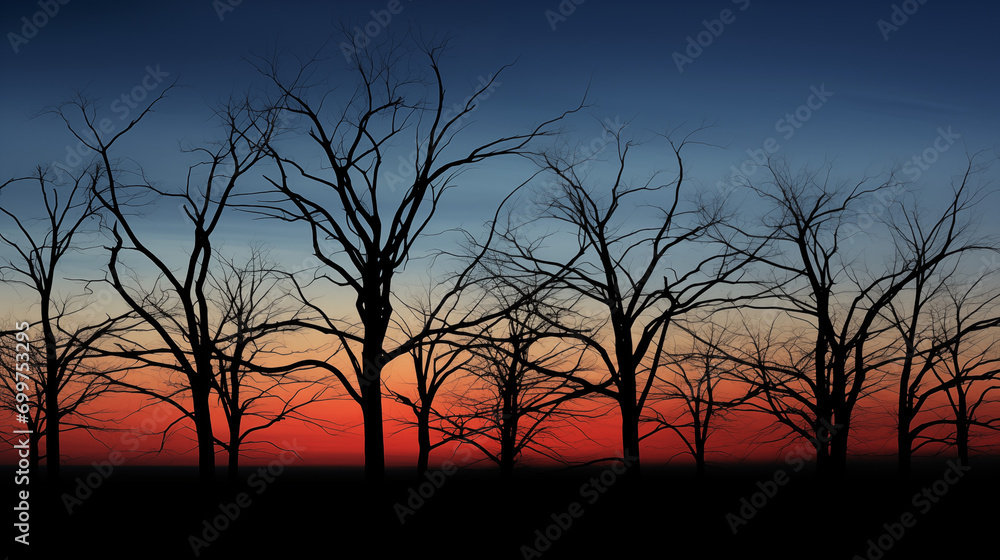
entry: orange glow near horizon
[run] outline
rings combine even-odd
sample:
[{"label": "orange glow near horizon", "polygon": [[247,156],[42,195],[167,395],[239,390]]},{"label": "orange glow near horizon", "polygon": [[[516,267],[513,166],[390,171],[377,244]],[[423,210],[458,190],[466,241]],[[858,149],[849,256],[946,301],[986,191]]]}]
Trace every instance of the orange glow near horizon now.
[{"label": "orange glow near horizon", "polygon": [[[160,445],[159,432],[180,415],[170,404],[144,402],[138,395],[117,395],[96,400],[92,407],[107,412],[103,431],[73,430],[62,435],[63,464],[86,465],[107,461],[116,450],[128,465],[197,465],[197,456],[193,425],[189,419],[180,422],[172,429],[161,453],[153,453]],[[299,449],[300,458],[294,464],[304,466],[362,466],[364,462],[361,407],[333,380],[329,391],[338,398],[305,407],[304,415],[326,422],[330,434],[317,427],[290,419],[258,432],[242,447],[240,466],[266,465],[282,449]],[[806,442],[801,437],[792,437],[786,428],[775,431],[773,417],[744,411],[721,423],[708,441],[708,462],[713,463],[766,462],[779,461],[788,448]],[[863,400],[855,415],[850,452],[857,457],[891,457],[895,452],[895,390],[890,389]],[[610,399],[601,399],[604,412],[595,419],[575,421],[578,430],[564,430],[570,440],[559,442],[567,461],[585,461],[621,454],[621,426],[617,408]],[[403,423],[412,418],[412,410],[383,395],[383,427],[386,467],[415,467],[417,452],[416,429]],[[694,463],[679,437],[668,429],[644,440],[640,451],[646,464],[683,464]],[[387,365],[382,376],[392,389],[404,391],[412,386],[411,362],[405,355]],[[470,460],[471,446],[446,445],[431,452],[431,466],[460,456],[474,462],[483,456],[474,449]],[[216,397],[213,401],[213,430],[220,439],[227,440],[226,423]],[[974,431],[975,443],[998,448],[1000,435]],[[7,446],[0,451],[1,463],[16,464],[16,451]],[[289,346],[305,348],[317,341],[298,334]],[[528,456],[521,459],[527,464],[540,465],[553,464],[549,458]],[[225,467],[228,459],[227,452],[217,445],[216,466]],[[288,357],[272,357],[266,361],[272,365],[287,361]],[[319,376],[307,372],[299,376],[314,379]],[[490,468],[488,460],[475,463]],[[252,417],[243,428],[255,425]],[[309,356],[324,359],[319,353]]]},{"label": "orange glow near horizon", "polygon": [[[151,453],[160,443],[159,431],[178,416],[176,409],[160,402],[138,411],[140,399],[130,396],[117,396],[124,409],[134,412],[108,424],[111,430],[90,435],[80,430],[64,433],[62,442],[65,465],[87,465],[108,461],[114,451],[120,452],[128,465],[197,465],[193,425],[184,420],[171,432],[161,453]],[[311,410],[310,417],[323,418],[336,426],[336,433],[328,434],[316,427],[293,421],[283,422],[258,433],[257,441],[264,440],[281,449],[298,449],[301,459],[293,463],[300,466],[360,466],[364,464],[361,408],[349,399],[316,404]],[[767,436],[761,435],[773,426],[773,420],[764,414],[740,413],[721,425],[708,442],[708,460],[712,463],[766,462],[779,461],[791,447],[805,442],[800,438]],[[415,428],[402,429],[399,419],[410,419],[411,410],[391,399],[383,398],[383,416],[386,467],[410,468],[415,465],[417,453]],[[612,456],[621,451],[620,421],[615,408],[609,406],[607,412],[596,419],[580,423],[591,442],[571,442],[575,455],[564,457],[572,462]],[[877,417],[859,412],[852,431],[851,454],[857,457],[890,457],[895,453],[894,425],[891,413]],[[664,431],[643,441],[642,456],[646,464],[689,464],[694,460],[684,452],[683,443],[671,431]],[[279,451],[270,445],[246,445],[240,461],[241,466],[267,465]],[[432,467],[460,455],[468,460],[469,454],[452,445],[436,449],[431,454]],[[0,461],[6,464],[16,464],[16,453],[8,446],[0,454]],[[886,411],[893,408],[892,396],[867,403],[868,408],[884,406]],[[979,432],[975,443],[996,445],[999,439]],[[214,424],[216,434],[225,439],[224,421],[220,417]],[[219,468],[226,465],[227,453],[219,447],[216,463]],[[544,465],[552,461],[527,457],[531,464]],[[473,459],[481,458],[481,453],[475,451]]]}]

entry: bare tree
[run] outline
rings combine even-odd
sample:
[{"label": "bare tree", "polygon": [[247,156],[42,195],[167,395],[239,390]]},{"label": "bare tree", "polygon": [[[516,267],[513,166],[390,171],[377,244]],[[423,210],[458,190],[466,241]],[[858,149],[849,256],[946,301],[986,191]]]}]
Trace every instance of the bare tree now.
[{"label": "bare tree", "polygon": [[272,368],[262,369],[256,365],[272,362],[293,352],[285,343],[296,327],[285,325],[297,316],[301,308],[294,300],[289,275],[277,269],[260,248],[253,247],[245,264],[237,264],[234,259],[218,258],[218,267],[209,272],[210,291],[208,296],[213,302],[217,312],[217,320],[212,337],[216,342],[217,373],[212,385],[219,399],[226,421],[228,439],[216,439],[228,455],[228,475],[230,483],[237,481],[240,456],[247,445],[257,443],[250,437],[283,421],[292,420],[317,425],[323,424],[302,414],[304,408],[325,400],[323,396],[328,387],[321,380],[298,377],[293,371]]},{"label": "bare tree", "polygon": [[485,324],[471,340],[466,351],[475,357],[464,368],[465,387],[454,398],[451,413],[442,417],[444,424],[442,430],[452,438],[471,444],[500,467],[502,476],[511,477],[516,463],[528,452],[560,461],[560,452],[553,447],[573,428],[573,423],[590,416],[584,405],[593,393],[574,381],[574,376],[586,375],[585,356],[570,338],[568,343],[553,335],[552,325],[569,325],[569,316],[573,315],[573,295],[569,300],[561,299],[557,289],[538,290],[540,277],[521,278],[505,275],[495,253],[483,261],[482,285],[490,295],[490,302],[484,302],[483,314],[491,314],[490,306],[504,310],[504,316]]},{"label": "bare tree", "polygon": [[[450,436],[438,426],[431,426],[442,414],[434,408],[436,399],[445,389],[450,380],[466,370],[474,356],[469,350],[468,338],[457,336],[446,329],[439,329],[431,335],[424,337],[422,343],[413,347],[410,352],[413,368],[415,394],[392,389],[387,386],[386,390],[400,403],[411,408],[414,415],[414,422],[405,421],[403,425],[416,427],[418,447],[417,470],[421,474],[427,471],[432,450],[458,439]],[[400,327],[412,335],[434,324],[433,294],[429,293],[425,302],[404,304],[410,309],[416,320],[417,328],[412,328],[401,322]],[[440,436],[432,442],[432,432]]]},{"label": "bare tree", "polygon": [[[107,383],[94,373],[93,364],[86,363],[92,356],[92,346],[102,337],[122,327],[128,314],[117,315],[92,313],[89,289],[84,283],[75,294],[62,293],[78,283],[65,277],[66,261],[76,253],[84,253],[88,248],[83,240],[98,217],[91,195],[92,190],[106,175],[101,165],[92,165],[71,176],[66,184],[57,184],[45,168],[38,167],[34,176],[9,180],[0,186],[0,190],[10,202],[15,185],[27,182],[35,185],[43,215],[30,217],[24,210],[24,201],[39,202],[34,197],[22,197],[19,209],[5,203],[0,212],[7,217],[16,233],[0,233],[0,239],[6,255],[0,267],[0,278],[10,286],[27,288],[31,293],[23,300],[37,307],[38,316],[31,322],[33,328],[41,330],[41,339],[24,341],[23,345],[31,370],[30,387],[34,400],[27,424],[30,434],[30,461],[33,468],[45,457],[48,482],[55,484],[59,480],[61,456],[61,434],[74,429],[98,429],[87,406],[107,390]],[[16,380],[5,376],[4,383],[10,391],[3,396],[13,398]],[[40,443],[45,440],[45,453],[40,452]],[[4,403],[13,406],[17,403],[12,401]]]},{"label": "bare tree", "polygon": [[[120,335],[114,344],[111,354],[161,371],[178,373],[183,379],[183,392],[123,379],[115,381],[121,387],[170,403],[195,424],[200,481],[207,485],[215,479],[215,439],[212,428],[211,407],[218,340],[211,328],[210,273],[217,253],[212,239],[242,177],[268,154],[266,146],[275,130],[274,113],[257,113],[248,102],[231,102],[217,111],[223,127],[223,138],[216,146],[191,150],[204,158],[190,168],[185,186],[177,191],[157,187],[139,172],[137,183],[128,184],[129,174],[115,166],[112,149],[115,143],[136,126],[173,87],[165,88],[138,116],[113,137],[105,138],[98,132],[93,104],[82,100],[54,109],[73,134],[94,153],[105,169],[101,184],[91,190],[111,223],[108,234],[112,237],[105,280],[154,336]],[[151,202],[177,202],[194,229],[185,262],[179,265],[164,259],[153,244],[153,237],[142,231],[135,207]],[[137,267],[149,267],[156,280],[144,282],[135,271]]]},{"label": "bare tree", "polygon": [[[680,438],[686,451],[694,458],[697,475],[704,476],[706,467],[706,451],[709,438],[732,411],[757,395],[759,388],[751,388],[748,392],[734,382],[731,372],[734,367],[717,349],[731,346],[735,333],[725,327],[705,321],[701,337],[705,342],[692,338],[689,348],[665,352],[664,362],[654,386],[647,420],[655,424],[654,431],[670,430]],[[734,387],[726,389],[726,382]]]},{"label": "bare tree", "polygon": [[[553,151],[542,155],[541,165],[555,180],[556,188],[548,195],[541,221],[550,220],[565,227],[566,238],[548,242],[559,247],[557,255],[548,255],[542,241],[521,239],[516,228],[507,233],[512,273],[530,272],[576,296],[581,308],[599,318],[599,326],[590,330],[564,329],[562,336],[580,341],[599,363],[604,379],[566,374],[583,387],[615,401],[622,419],[622,447],[635,473],[640,471],[640,441],[651,434],[640,435],[640,421],[649,398],[667,331],[673,322],[699,308],[733,299],[725,288],[738,282],[741,267],[748,257],[713,243],[710,235],[726,218],[721,205],[689,200],[682,150],[693,142],[690,133],[677,143],[667,138],[669,159],[676,164],[676,176],[662,184],[658,173],[644,181],[634,182],[628,176],[629,153],[636,145],[623,139],[620,130],[609,130],[616,151],[614,168],[606,183],[592,185],[587,168],[591,162]],[[641,210],[648,210],[652,214],[642,221]],[[751,248],[739,247],[744,254],[754,254]]]},{"label": "bare tree", "polygon": [[989,292],[983,293],[977,289],[979,282],[973,282],[965,290],[949,290],[949,310],[940,317],[936,338],[944,349],[944,357],[939,368],[935,368],[934,375],[938,385],[930,390],[944,392],[953,418],[955,434],[954,441],[959,460],[964,464],[969,465],[972,431],[977,428],[1000,432],[1000,418],[994,411],[991,417],[989,407],[1000,401],[995,395],[1000,391],[1000,342],[995,335],[1000,324],[1000,295],[995,284],[989,287]]},{"label": "bare tree", "polygon": [[997,387],[995,383],[1000,363],[996,338],[990,339],[991,331],[1000,325],[997,303],[1000,297],[988,276],[980,276],[962,286],[958,281],[961,263],[957,262],[942,271],[933,268],[918,277],[905,302],[889,306],[888,310],[904,345],[897,384],[897,451],[899,474],[904,478],[910,476],[913,454],[925,446],[945,444],[956,446],[960,461],[968,465],[970,432],[974,427],[1000,429],[997,418],[981,417],[980,413]]},{"label": "bare tree", "polygon": [[[380,481],[384,476],[382,369],[392,360],[412,350],[421,335],[392,343],[393,295],[397,274],[412,257],[416,245],[425,235],[457,175],[475,164],[504,156],[524,155],[535,139],[546,136],[561,116],[544,122],[526,132],[505,136],[461,150],[454,142],[464,127],[464,122],[494,83],[496,74],[479,87],[453,112],[439,64],[445,44],[411,46],[390,40],[353,53],[352,70],[357,89],[337,108],[333,91],[318,91],[322,85],[313,80],[321,61],[318,56],[285,76],[276,60],[261,60],[260,70],[277,88],[276,108],[299,116],[308,126],[308,137],[315,152],[272,144],[278,174],[268,178],[282,199],[256,208],[260,213],[307,226],[312,250],[326,271],[317,277],[335,289],[344,289],[353,300],[357,321],[337,320],[315,304],[312,309],[322,318],[311,327],[340,341],[354,378],[339,368],[327,363],[330,370],[360,406],[364,417],[365,470],[369,480]],[[406,132],[414,137],[413,154],[395,157]],[[410,74],[419,63],[415,58],[422,57],[431,74],[427,80]]]},{"label": "bare tree", "polygon": [[[967,435],[970,424],[964,419],[969,411],[967,395],[970,371],[988,368],[990,347],[983,348],[983,355],[969,361],[960,350],[964,344],[978,345],[978,332],[995,326],[997,318],[989,316],[998,295],[991,295],[990,276],[982,273],[965,287],[960,286],[968,258],[978,252],[995,251],[995,243],[985,238],[966,241],[964,251],[955,253],[948,260],[934,260],[934,256],[948,243],[955,230],[971,229],[968,220],[964,224],[944,219],[930,223],[915,211],[904,212],[890,224],[897,246],[916,263],[917,271],[910,286],[902,294],[906,299],[890,302],[885,312],[899,334],[902,345],[897,384],[897,451],[899,472],[904,478],[910,474],[913,453],[925,445],[943,442],[934,433],[944,425],[954,425],[960,456],[967,461]],[[983,202],[983,191],[970,192],[969,178],[986,168],[977,168],[975,155],[970,161],[962,180],[955,192],[947,215],[961,212],[965,214]],[[942,394],[953,401],[949,405],[955,416],[949,418],[932,409]],[[922,416],[931,418],[923,422],[917,420]]]},{"label": "bare tree", "polygon": [[805,171],[794,175],[782,161],[769,161],[770,178],[766,184],[748,186],[770,205],[759,239],[765,239],[771,251],[759,254],[755,262],[765,265],[759,279],[770,291],[768,298],[747,307],[784,313],[813,336],[807,352],[799,342],[781,341],[782,346],[800,349],[784,361],[773,359],[772,333],[754,339],[751,351],[743,353],[744,365],[756,372],[756,381],[771,412],[796,433],[817,443],[821,471],[840,475],[845,469],[853,413],[860,398],[875,390],[887,374],[886,367],[893,362],[894,340],[885,336],[893,327],[883,316],[887,309],[922,273],[965,252],[981,248],[963,223],[972,203],[966,187],[970,174],[964,176],[952,201],[923,231],[932,233],[921,253],[897,242],[888,255],[873,255],[870,262],[864,262],[865,253],[851,252],[847,225],[865,215],[859,212],[867,201],[893,199],[890,189],[901,189],[894,176],[874,185],[867,177],[853,184],[833,184],[829,173]]},{"label": "bare tree", "polygon": [[[478,352],[480,358],[468,368],[472,374],[468,390],[457,400],[457,410],[443,418],[447,423],[444,429],[456,439],[473,445],[500,468],[501,475],[509,477],[527,452],[557,461],[563,461],[560,450],[555,448],[556,443],[565,443],[565,433],[574,429],[572,423],[590,417],[578,405],[589,393],[570,380],[566,372],[583,373],[572,360],[566,367],[568,349],[550,348],[540,351],[544,345],[528,331],[515,325],[509,325],[510,329],[505,338],[485,347]],[[548,373],[561,370],[561,376],[553,376]]]}]

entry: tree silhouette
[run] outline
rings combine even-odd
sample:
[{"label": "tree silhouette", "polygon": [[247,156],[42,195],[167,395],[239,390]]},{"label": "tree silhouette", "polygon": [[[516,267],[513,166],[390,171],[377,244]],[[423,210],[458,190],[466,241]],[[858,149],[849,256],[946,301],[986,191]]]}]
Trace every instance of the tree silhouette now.
[{"label": "tree silhouette", "polygon": [[[573,378],[587,374],[583,361],[587,355],[571,344],[560,343],[560,337],[552,331],[551,325],[568,325],[568,317],[573,314],[572,301],[561,300],[557,289],[539,290],[539,278],[518,278],[505,275],[500,264],[486,258],[483,285],[489,292],[493,307],[504,310],[504,316],[484,325],[467,347],[467,352],[475,357],[464,367],[464,387],[453,399],[452,413],[442,417],[443,429],[450,437],[470,444],[499,466],[502,476],[510,478],[516,464],[527,451],[558,461],[563,461],[551,444],[562,439],[561,433],[573,430],[573,423],[591,416],[581,405],[593,392],[575,382]],[[484,301],[484,313],[491,314],[490,303]]]},{"label": "tree silhouette", "polygon": [[[658,381],[654,382],[648,421],[654,424],[654,431],[670,430],[680,438],[686,451],[694,458],[698,476],[704,476],[706,467],[706,452],[709,437],[718,429],[718,424],[740,406],[757,395],[757,390],[744,391],[739,388],[727,390],[723,384],[728,381],[732,385],[733,376],[729,374],[734,366],[716,348],[730,346],[735,335],[730,329],[713,323],[706,319],[704,325],[704,333],[699,336],[707,342],[692,339],[690,348],[665,352],[663,367],[658,369]],[[667,408],[666,412],[657,407],[660,403]]]},{"label": "tree silhouette", "polygon": [[[937,444],[954,445],[963,464],[968,464],[970,431],[974,427],[1000,429],[997,418],[984,417],[992,393],[997,390],[995,383],[1000,363],[996,338],[990,339],[991,330],[1000,325],[997,306],[1000,295],[991,289],[992,278],[988,275],[977,276],[966,282],[960,282],[961,262],[956,262],[944,269],[932,268],[917,278],[906,302],[890,306],[888,311],[904,345],[897,385],[897,453],[899,474],[904,478],[910,476],[913,454],[925,446]],[[986,386],[977,393],[973,386]]]},{"label": "tree silhouette", "polygon": [[319,425],[317,421],[302,414],[304,407],[323,401],[327,386],[318,380],[296,377],[293,371],[269,368],[265,371],[256,365],[273,361],[294,352],[284,344],[288,335],[298,328],[286,325],[301,312],[301,306],[294,301],[290,276],[276,268],[261,249],[253,247],[244,265],[227,258],[218,258],[218,266],[209,272],[210,291],[207,297],[212,300],[218,317],[212,339],[216,341],[216,377],[212,384],[225,416],[228,438],[216,440],[228,455],[228,476],[231,484],[237,480],[240,455],[246,444],[254,443],[251,436],[280,422],[292,419],[302,422]]},{"label": "tree silhouette", "polygon": [[[416,243],[425,236],[456,176],[474,164],[504,156],[524,155],[536,139],[550,134],[550,127],[563,116],[543,122],[527,132],[500,137],[461,151],[453,145],[467,118],[495,82],[496,73],[468,97],[457,111],[452,111],[439,63],[446,44],[418,45],[408,51],[404,42],[390,40],[354,51],[351,62],[355,88],[353,95],[335,108],[333,91],[321,91],[314,77],[322,60],[317,57],[285,74],[276,60],[260,60],[260,70],[278,89],[274,107],[298,116],[309,126],[307,135],[315,151],[273,143],[272,148],[278,172],[267,178],[282,199],[255,206],[254,211],[307,227],[312,251],[325,269],[317,278],[350,294],[357,317],[356,323],[336,320],[316,302],[311,307],[322,318],[311,327],[340,341],[353,372],[353,381],[338,366],[326,366],[361,407],[364,420],[365,470],[370,481],[380,481],[385,476],[382,401],[382,371],[386,364],[411,350],[423,335],[391,344],[394,279],[411,257]],[[413,154],[394,159],[405,132],[414,135]],[[411,73],[418,64],[429,67],[430,77],[425,80]]]},{"label": "tree silhouette", "polygon": [[974,282],[964,290],[949,290],[950,313],[946,312],[940,319],[936,337],[945,349],[941,367],[935,368],[934,373],[937,386],[930,390],[945,392],[955,429],[954,443],[960,462],[969,464],[972,434],[974,427],[995,431],[1000,430],[1000,417],[994,411],[991,417],[988,407],[1000,401],[995,396],[1000,389],[1000,341],[996,337],[996,330],[1000,325],[1000,310],[996,307],[1000,296],[993,285],[991,292],[981,293]]},{"label": "tree silhouette", "polygon": [[[899,242],[881,265],[863,261],[863,254],[849,250],[853,221],[867,216],[860,210],[872,200],[893,200],[892,191],[901,188],[893,175],[876,185],[867,177],[853,184],[834,184],[828,174],[806,170],[794,175],[783,161],[771,160],[767,167],[771,177],[765,184],[749,184],[749,188],[768,204],[761,234],[748,233],[766,241],[770,251],[760,253],[754,261],[764,266],[760,284],[769,290],[768,298],[746,307],[775,311],[808,328],[783,339],[778,333],[783,327],[772,324],[751,339],[751,345],[738,360],[754,374],[742,377],[762,391],[765,407],[784,425],[818,445],[818,462],[822,472],[837,475],[845,471],[852,416],[859,399],[873,391],[887,374],[885,368],[896,359],[892,355],[894,340],[881,335],[895,328],[882,316],[893,301],[926,270],[979,246],[975,240],[968,241],[962,222],[970,203],[965,190],[968,173],[957,188],[953,201],[924,231],[932,235],[921,254]],[[808,342],[801,340],[805,331],[814,337]],[[900,204],[892,203],[890,213]]]},{"label": "tree silhouette", "polygon": [[[746,256],[712,243],[710,233],[727,219],[721,206],[704,201],[689,203],[682,150],[693,142],[690,133],[677,143],[669,139],[668,157],[677,164],[675,178],[659,185],[659,173],[642,182],[633,182],[628,176],[628,157],[635,144],[622,139],[621,130],[609,130],[616,151],[614,169],[607,183],[591,186],[587,161],[553,151],[542,154],[540,164],[555,180],[556,188],[545,197],[540,223],[550,220],[565,227],[567,239],[549,241],[553,244],[562,243],[557,255],[549,255],[540,239],[522,239],[515,227],[505,236],[512,249],[509,257],[512,270],[532,273],[579,298],[579,307],[600,318],[601,326],[588,332],[566,328],[562,336],[578,340],[595,356],[606,376],[601,380],[568,374],[578,385],[614,400],[621,416],[623,453],[632,458],[631,470],[640,472],[640,441],[651,434],[640,435],[639,425],[655,378],[657,359],[670,324],[694,310],[733,298],[723,288],[738,281]],[[647,207],[653,215],[645,222],[637,222],[636,210]],[[739,250],[752,256],[753,250],[744,246]]]},{"label": "tree silhouette", "polygon": [[[107,234],[111,236],[105,280],[131,310],[142,320],[143,330],[119,335],[106,353],[133,361],[146,371],[174,372],[183,378],[180,390],[123,379],[114,380],[120,387],[168,402],[195,424],[200,481],[207,486],[214,481],[216,439],[212,430],[211,409],[218,342],[211,322],[210,280],[216,252],[212,239],[242,177],[267,156],[266,144],[277,128],[272,114],[255,112],[248,101],[230,101],[217,112],[223,128],[223,138],[216,146],[193,149],[204,158],[190,167],[186,183],[179,191],[164,189],[147,180],[140,168],[137,183],[128,184],[129,174],[115,166],[112,148],[116,142],[134,128],[174,86],[166,87],[138,116],[113,137],[103,139],[96,129],[96,115],[92,103],[81,99],[55,109],[75,136],[94,153],[105,169],[100,186],[95,184],[91,192],[111,223]],[[193,228],[190,248],[186,248],[186,261],[179,269],[160,255],[155,246],[155,235],[142,230],[135,210],[151,202],[176,201]],[[143,280],[135,268],[150,267],[155,280]]]},{"label": "tree silhouette", "polygon": [[[69,177],[67,184],[57,184],[45,168],[39,166],[33,176],[9,180],[0,186],[0,193],[9,196],[19,183],[29,182],[36,185],[44,215],[30,217],[22,208],[0,207],[0,212],[8,218],[18,234],[0,233],[0,241],[7,255],[0,267],[0,278],[10,286],[27,288],[31,294],[24,299],[36,305],[38,316],[31,329],[41,329],[40,341],[32,332],[23,345],[30,367],[30,392],[34,399],[27,426],[30,431],[30,464],[36,469],[40,458],[46,458],[47,476],[50,483],[58,483],[61,460],[61,433],[75,429],[97,429],[93,414],[86,406],[107,391],[107,382],[94,372],[95,365],[87,363],[93,355],[92,348],[99,339],[126,326],[128,314],[96,313],[86,284],[77,294],[59,295],[67,279],[62,276],[66,261],[74,254],[88,249],[81,240],[89,234],[87,230],[99,218],[91,196],[92,188],[106,177],[100,164],[90,166]],[[4,393],[5,403],[13,408],[18,379],[5,376],[3,382],[8,391]],[[15,333],[10,333],[10,348],[15,348]],[[45,439],[45,454],[40,453],[40,442]],[[14,371],[12,355],[9,370]]]},{"label": "tree silhouette", "polygon": [[[386,388],[396,401],[413,410],[414,422],[406,421],[403,425],[415,425],[417,432],[418,451],[417,464],[418,474],[424,474],[428,468],[431,451],[456,440],[434,423],[443,415],[434,408],[435,399],[446,389],[446,385],[459,374],[466,370],[474,356],[469,350],[469,338],[454,335],[446,329],[438,329],[434,334],[423,337],[422,343],[414,346],[410,352],[413,368],[415,394],[412,398],[402,391]],[[434,313],[442,309],[430,307],[435,299],[433,293],[428,293],[426,300],[414,303],[403,302],[411,311],[416,320],[416,329],[403,323],[399,326],[411,336],[434,325]],[[432,431],[439,436],[436,441],[432,441]],[[454,311],[450,308],[443,311]]]}]

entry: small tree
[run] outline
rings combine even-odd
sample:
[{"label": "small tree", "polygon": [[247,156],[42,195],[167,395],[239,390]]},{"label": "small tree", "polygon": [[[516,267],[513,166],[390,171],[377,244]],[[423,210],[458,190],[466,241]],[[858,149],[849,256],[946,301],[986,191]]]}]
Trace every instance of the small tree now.
[{"label": "small tree", "polygon": [[303,408],[321,401],[328,387],[320,381],[297,377],[292,371],[258,366],[290,354],[285,338],[298,327],[292,326],[302,308],[294,300],[289,275],[277,269],[260,248],[252,248],[245,264],[240,265],[233,260],[220,258],[218,267],[210,272],[211,293],[207,296],[214,302],[217,319],[212,339],[216,340],[216,377],[212,384],[225,416],[228,438],[216,440],[228,455],[228,475],[230,483],[235,483],[238,476],[239,459],[247,444],[254,443],[251,436],[282,421],[291,420],[320,425],[317,421],[302,414]]},{"label": "small tree", "polygon": [[685,350],[678,349],[665,354],[663,367],[658,370],[658,381],[654,383],[654,394],[651,398],[649,421],[654,423],[654,431],[670,430],[680,438],[686,450],[694,459],[698,476],[704,476],[706,467],[706,453],[709,437],[718,429],[719,425],[733,410],[756,396],[757,390],[753,389],[748,392],[733,387],[727,392],[724,384],[728,381],[731,385],[734,377],[729,373],[733,367],[716,349],[732,345],[735,334],[725,327],[708,322],[699,337],[706,342],[701,342],[696,338],[692,339],[690,348]]},{"label": "small tree", "polygon": [[585,354],[571,344],[560,342],[559,332],[553,333],[551,325],[567,325],[573,302],[561,300],[555,289],[539,289],[538,278],[520,278],[504,275],[498,263],[487,260],[489,270],[483,284],[497,308],[505,310],[503,317],[484,326],[468,347],[474,358],[466,367],[467,387],[456,400],[457,412],[446,417],[451,437],[467,442],[478,449],[500,467],[502,476],[510,477],[516,464],[527,451],[556,460],[562,460],[552,444],[560,439],[559,433],[571,430],[574,422],[587,417],[587,411],[579,405],[593,392],[574,381],[574,377],[587,374],[583,365]]},{"label": "small tree", "polygon": [[1000,402],[995,395],[1000,393],[1000,342],[996,335],[1000,322],[1000,296],[994,283],[989,294],[978,293],[976,282],[969,289],[950,291],[951,312],[941,317],[937,338],[945,349],[941,366],[933,371],[940,390],[945,392],[955,427],[954,441],[959,460],[964,464],[969,464],[973,430],[977,428],[995,431],[1000,430],[1000,415],[988,409]]},{"label": "small tree", "polygon": [[995,331],[1000,325],[1000,293],[996,292],[989,276],[981,276],[964,285],[957,284],[954,267],[947,275],[934,278],[936,288],[928,291],[928,298],[914,298],[910,316],[906,317],[892,308],[894,319],[906,348],[899,374],[897,439],[899,475],[909,477],[913,454],[925,446],[936,445],[955,446],[960,462],[968,465],[971,435],[974,429],[1000,430],[1000,418],[990,415],[989,406],[997,401],[991,395],[1000,389],[996,383],[1000,370],[1000,355]]},{"label": "small tree", "polygon": [[[445,329],[439,329],[432,335],[424,337],[422,343],[414,346],[410,352],[413,369],[415,394],[411,397],[399,390],[386,389],[397,401],[413,410],[414,422],[406,421],[404,425],[414,425],[417,430],[418,453],[417,464],[418,473],[422,474],[427,471],[432,450],[457,440],[434,423],[443,415],[435,409],[435,400],[445,389],[448,382],[467,369],[474,355],[468,351],[468,339],[457,336]],[[424,303],[407,305],[416,319],[417,331],[433,327],[435,322],[433,315],[436,310],[429,308],[431,301]],[[400,326],[412,336],[415,332],[404,324]],[[432,438],[432,431],[439,436],[435,442]],[[429,294],[428,301],[434,297]]]}]

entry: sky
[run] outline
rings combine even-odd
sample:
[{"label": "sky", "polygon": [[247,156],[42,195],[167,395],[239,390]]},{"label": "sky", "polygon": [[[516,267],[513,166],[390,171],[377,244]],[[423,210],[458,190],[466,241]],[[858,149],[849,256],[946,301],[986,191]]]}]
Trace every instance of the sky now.
[{"label": "sky", "polygon": [[[61,121],[43,111],[81,93],[94,100],[99,116],[109,118],[115,131],[136,115],[142,104],[176,81],[178,86],[130,136],[121,151],[165,184],[182,182],[189,158],[178,149],[213,139],[212,107],[232,94],[260,87],[262,78],[248,61],[277,52],[304,58],[327,42],[331,76],[342,75],[338,28],[379,39],[409,31],[427,38],[449,36],[451,48],[441,61],[451,97],[458,102],[506,63],[496,88],[471,117],[467,138],[520,132],[587,99],[588,109],[567,122],[566,142],[586,145],[599,135],[598,122],[623,123],[635,138],[648,140],[668,130],[692,131],[705,123],[711,126],[695,137],[706,145],[691,146],[688,173],[699,190],[724,190],[737,173],[753,179],[762,150],[789,158],[796,166],[832,164],[837,177],[851,179],[898,170],[907,181],[907,194],[930,206],[948,195],[951,178],[962,171],[969,153],[998,150],[1000,125],[1000,36],[995,31],[1000,4],[938,0],[809,2],[741,0],[649,2],[555,1],[424,2],[420,0],[338,1],[188,0],[180,2],[70,1],[5,1],[0,8],[0,72],[0,174],[5,178],[29,174],[36,165],[57,163],[72,167],[75,145]],[[502,196],[532,171],[516,161],[504,167],[487,165],[462,178],[436,226],[476,228],[489,218]],[[258,242],[281,248],[283,258],[306,259],[308,255],[291,247],[300,233],[234,216],[226,221],[227,244]],[[164,252],[171,250],[180,214],[167,211],[148,217],[149,226],[161,228]],[[634,168],[640,176],[665,167],[661,146],[640,153]],[[30,192],[6,193],[2,203],[30,210],[37,202]]]}]

